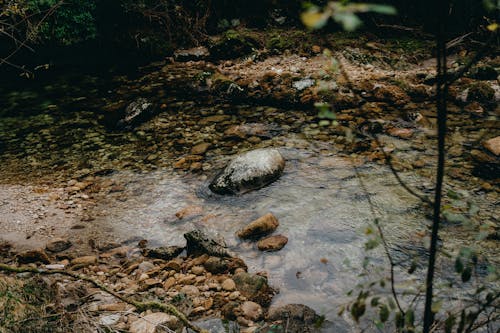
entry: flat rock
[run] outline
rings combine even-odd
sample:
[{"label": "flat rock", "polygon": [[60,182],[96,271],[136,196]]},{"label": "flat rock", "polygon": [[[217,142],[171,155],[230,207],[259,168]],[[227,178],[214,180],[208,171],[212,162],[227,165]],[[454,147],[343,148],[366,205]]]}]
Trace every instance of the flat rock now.
[{"label": "flat rock", "polygon": [[95,256],[90,255],[88,256],[84,256],[76,258],[72,260],[71,259],[71,264],[74,265],[78,265],[85,266],[92,265],[97,263],[97,257]]},{"label": "flat rock", "polygon": [[178,256],[184,249],[183,247],[175,246],[169,246],[167,247],[161,247],[150,249],[144,249],[143,253],[146,257],[158,259],[169,260],[174,258]]},{"label": "flat rock", "polygon": [[174,51],[174,59],[177,61],[183,62],[190,61],[198,61],[206,59],[210,55],[209,51],[206,47],[202,46],[198,46],[200,47],[196,47],[188,49],[181,49]]},{"label": "flat rock", "polygon": [[288,238],[282,235],[274,235],[260,240],[257,244],[258,249],[262,251],[277,251],[281,249],[287,244],[288,240]]},{"label": "flat rock", "polygon": [[206,142],[203,142],[196,145],[191,148],[191,154],[194,155],[201,155],[205,154],[208,149],[210,148],[211,144]]},{"label": "flat rock", "polygon": [[172,330],[174,330],[180,327],[180,323],[178,319],[174,316],[160,312],[149,314],[137,320],[132,323],[129,329],[130,333],[157,333],[157,327],[160,325],[166,326]]},{"label": "flat rock", "polygon": [[484,142],[483,144],[486,149],[495,155],[498,156],[500,155],[500,136],[496,136],[498,137],[492,138]]},{"label": "flat rock", "polygon": [[272,233],[279,226],[279,222],[273,214],[269,213],[255,220],[249,224],[239,231],[237,232],[237,236],[244,239],[256,238],[260,236]]},{"label": "flat rock", "polygon": [[207,254],[212,256],[223,257],[230,257],[229,253],[227,252],[226,247],[222,243],[215,240],[211,238],[202,231],[198,229],[189,232],[184,234],[184,238],[186,239],[187,243],[186,248],[188,255],[201,256],[199,255]]},{"label": "flat rock", "polygon": [[30,250],[19,253],[16,257],[18,262],[22,264],[25,264],[39,262],[47,264],[50,263],[49,257],[47,255],[44,250],[40,249],[36,249],[34,250]]},{"label": "flat rock", "polygon": [[242,194],[250,191],[259,189],[277,180],[281,175],[285,166],[285,160],[277,149],[268,148],[266,149],[258,149],[247,152],[238,156],[229,163],[214,179],[209,186],[210,190],[215,193],[226,195]]},{"label": "flat rock", "polygon": [[68,240],[60,239],[56,239],[51,241],[46,244],[46,250],[54,253],[61,252],[71,247],[72,243]]}]

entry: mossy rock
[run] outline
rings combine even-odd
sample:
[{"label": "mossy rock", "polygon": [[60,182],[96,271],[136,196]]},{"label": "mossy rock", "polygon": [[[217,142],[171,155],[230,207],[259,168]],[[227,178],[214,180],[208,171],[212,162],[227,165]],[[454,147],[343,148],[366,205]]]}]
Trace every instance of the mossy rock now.
[{"label": "mossy rock", "polygon": [[273,33],[267,41],[266,44],[266,48],[270,50],[275,52],[276,51],[280,52],[289,49],[293,48],[294,44],[294,40],[288,37],[290,36],[286,36],[279,33]]}]

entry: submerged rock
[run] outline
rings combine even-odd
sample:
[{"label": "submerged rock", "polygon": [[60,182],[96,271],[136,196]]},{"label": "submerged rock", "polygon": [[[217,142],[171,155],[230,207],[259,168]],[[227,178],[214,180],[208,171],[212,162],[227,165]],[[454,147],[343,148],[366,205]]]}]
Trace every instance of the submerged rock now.
[{"label": "submerged rock", "polygon": [[244,227],[244,228],[237,232],[238,237],[245,239],[254,238],[268,234],[272,233],[279,226],[279,222],[273,214],[269,213],[255,220],[249,224]]},{"label": "submerged rock", "polygon": [[277,180],[281,175],[285,166],[285,160],[277,149],[259,149],[250,151],[238,156],[229,163],[223,171],[216,176],[209,186],[210,190],[215,193],[224,195],[231,194],[242,194],[254,190],[259,189]]},{"label": "submerged rock", "polygon": [[288,242],[288,238],[282,235],[277,235],[273,236],[267,237],[261,240],[257,243],[258,249],[262,251],[278,251],[284,247],[287,243]]}]

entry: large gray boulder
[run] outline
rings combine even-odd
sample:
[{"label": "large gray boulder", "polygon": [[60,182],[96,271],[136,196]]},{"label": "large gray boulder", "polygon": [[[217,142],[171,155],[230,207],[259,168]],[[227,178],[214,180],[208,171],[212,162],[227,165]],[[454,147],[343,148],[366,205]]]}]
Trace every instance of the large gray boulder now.
[{"label": "large gray boulder", "polygon": [[254,190],[259,189],[277,180],[281,175],[285,166],[285,160],[277,149],[268,148],[266,149],[258,149],[247,152],[238,156],[229,163],[224,170],[216,176],[209,186],[210,190],[215,193],[225,195],[230,194],[242,194]]}]

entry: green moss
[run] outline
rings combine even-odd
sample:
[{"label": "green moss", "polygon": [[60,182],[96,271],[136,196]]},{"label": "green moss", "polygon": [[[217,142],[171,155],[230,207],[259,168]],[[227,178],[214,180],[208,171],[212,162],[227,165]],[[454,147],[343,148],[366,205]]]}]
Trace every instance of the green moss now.
[{"label": "green moss", "polygon": [[275,33],[271,34],[267,42],[266,43],[266,48],[270,50],[274,50],[281,51],[292,48],[295,44],[293,39],[289,38],[289,36],[283,36],[282,34],[278,33]]}]

